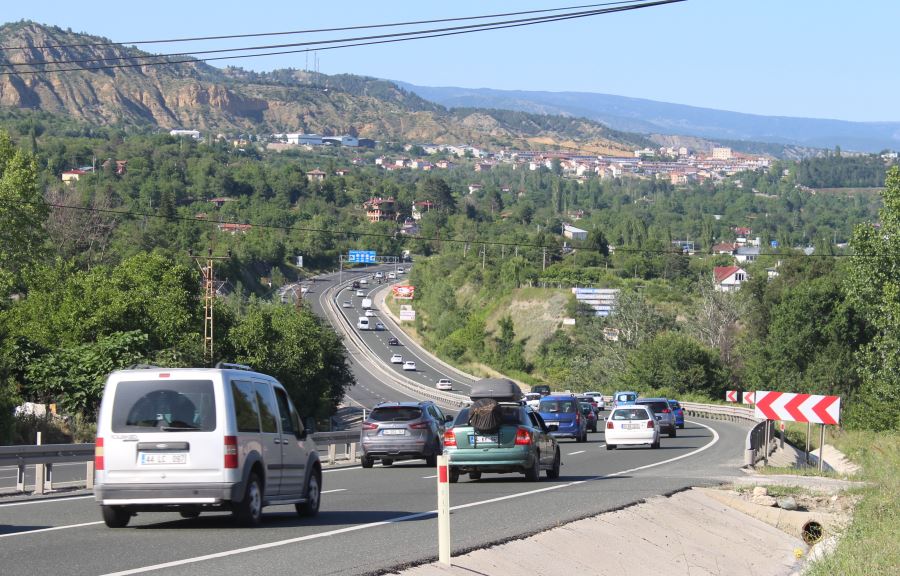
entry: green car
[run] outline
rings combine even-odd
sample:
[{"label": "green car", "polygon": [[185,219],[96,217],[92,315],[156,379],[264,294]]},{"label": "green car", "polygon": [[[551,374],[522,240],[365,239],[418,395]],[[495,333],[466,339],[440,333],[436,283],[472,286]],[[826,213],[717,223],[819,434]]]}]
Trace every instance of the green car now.
[{"label": "green car", "polygon": [[559,477],[561,463],[560,452],[555,438],[550,435],[551,429],[544,423],[539,414],[518,402],[499,402],[499,411],[502,416],[502,423],[494,433],[479,431],[469,424],[471,408],[464,408],[457,416],[452,427],[444,433],[445,454],[449,455],[449,482],[456,483],[461,473],[468,473],[471,480],[478,480],[483,473],[523,473],[528,481],[539,481],[540,470],[545,470],[548,480]]}]

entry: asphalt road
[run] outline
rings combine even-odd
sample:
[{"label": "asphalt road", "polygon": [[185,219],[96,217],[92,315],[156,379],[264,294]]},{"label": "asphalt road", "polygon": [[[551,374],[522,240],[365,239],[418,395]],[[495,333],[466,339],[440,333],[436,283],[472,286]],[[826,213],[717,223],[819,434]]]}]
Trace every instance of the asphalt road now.
[{"label": "asphalt road", "polygon": [[[100,520],[99,508],[90,496],[0,503],[0,563],[4,576],[45,573],[86,574],[144,573],[150,571],[160,574],[366,574],[435,558],[437,551],[435,470],[413,461],[365,470],[358,467],[331,469],[325,473],[323,503],[319,516],[311,520],[298,518],[291,507],[266,508],[263,526],[253,529],[235,527],[227,513],[208,513],[196,519],[182,519],[177,514],[141,513],[124,529],[107,529]],[[690,421],[675,439],[663,438],[659,451],[642,447],[606,451],[602,432],[590,435],[589,443],[560,442],[564,468],[559,480],[528,483],[520,474],[485,474],[482,480],[471,481],[464,477],[451,488],[453,549],[456,553],[529,534],[576,519],[625,506],[652,495],[669,493],[690,486],[716,483],[721,477],[735,473],[740,464],[746,428],[724,421]]]}]

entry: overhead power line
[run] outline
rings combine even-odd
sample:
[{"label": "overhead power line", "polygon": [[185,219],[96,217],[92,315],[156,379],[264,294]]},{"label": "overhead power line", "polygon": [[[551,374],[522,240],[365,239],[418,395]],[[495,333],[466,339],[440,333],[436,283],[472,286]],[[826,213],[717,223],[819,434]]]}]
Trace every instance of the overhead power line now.
[{"label": "overhead power line", "polygon": [[188,42],[275,36],[317,33],[394,27],[462,21],[481,19],[563,11],[597,7],[640,3],[646,0],[625,0],[617,2],[610,2],[545,9],[472,16],[412,21],[366,25],[285,31],[209,36],[132,41],[58,44],[30,46],[0,47],[0,51],[7,50],[24,50],[70,48],[79,47],[98,47],[122,45],[135,45]]},{"label": "overhead power line", "polygon": [[228,60],[289,54],[409,41],[509,28],[519,27],[633,10],[662,5],[682,2],[687,0],[658,0],[656,1],[581,12],[453,27],[385,34],[360,37],[295,43],[193,52],[192,54],[222,53],[277,48],[307,46],[306,48],[291,50],[282,50],[225,56],[219,56],[203,58],[187,57],[187,53],[178,53],[158,55],[117,57],[76,60],[45,61],[29,63],[1,64],[5,66],[44,66],[71,63],[84,63],[98,61],[140,60],[164,58],[166,60],[154,62],[133,62],[92,66],[80,66],[47,70],[29,70],[6,72],[0,72],[0,76],[51,73],[75,71],[88,71]]}]

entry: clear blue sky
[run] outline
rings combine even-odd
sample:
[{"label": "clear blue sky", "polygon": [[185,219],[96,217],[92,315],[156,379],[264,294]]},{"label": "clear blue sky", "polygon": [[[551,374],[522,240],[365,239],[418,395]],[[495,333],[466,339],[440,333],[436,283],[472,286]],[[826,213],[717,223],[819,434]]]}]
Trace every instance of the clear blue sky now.
[{"label": "clear blue sky", "polygon": [[[677,4],[527,27],[392,44],[317,52],[320,71],[327,74],[350,73],[400,80],[420,85],[507,89],[597,92],[756,114],[868,121],[899,121],[900,72],[895,39],[900,18],[900,0],[839,1],[835,0],[690,0]],[[5,22],[27,19],[102,36],[118,42],[212,35],[238,34],[374,24],[572,6],[587,2],[548,0],[426,2],[302,1],[159,0],[139,3],[105,0],[5,2],[0,17]],[[313,68],[313,56],[296,54],[231,61],[235,65],[260,71],[286,67]],[[292,36],[190,44],[189,50],[304,41]],[[139,47],[157,53],[178,51],[183,47],[160,44]],[[316,39],[379,33],[375,31],[321,33]]]}]

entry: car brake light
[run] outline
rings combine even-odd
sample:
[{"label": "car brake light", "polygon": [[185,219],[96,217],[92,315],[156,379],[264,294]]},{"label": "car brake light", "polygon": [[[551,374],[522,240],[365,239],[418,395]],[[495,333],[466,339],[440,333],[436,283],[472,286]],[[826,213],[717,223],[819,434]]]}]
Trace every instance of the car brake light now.
[{"label": "car brake light", "polygon": [[423,421],[424,422],[419,422],[411,424],[410,427],[412,429],[424,429],[428,428],[428,423]]},{"label": "car brake light", "polygon": [[362,429],[367,430],[373,430],[377,428],[378,426],[377,424],[368,422],[364,422],[362,425]]},{"label": "car brake light", "polygon": [[662,413],[666,414],[671,412],[670,411],[667,407],[666,409],[664,409],[663,408]]},{"label": "car brake light", "polygon": [[224,436],[224,468],[229,469],[234,469],[238,468],[238,457],[237,436]]},{"label": "car brake light", "polygon": [[655,422],[652,420],[648,420],[647,423],[647,428],[650,429],[654,428],[655,426]]},{"label": "car brake light", "polygon": [[606,428],[611,430],[615,428],[614,427],[612,420],[608,420],[606,424]]},{"label": "car brake light", "polygon": [[532,441],[531,435],[530,431],[524,428],[518,428],[515,439],[515,445],[530,445]]},{"label": "car brake light", "polygon": [[105,469],[104,452],[104,442],[102,437],[97,437],[95,445],[95,470],[99,471]]},{"label": "car brake light", "polygon": [[444,446],[447,447],[449,446],[456,447],[457,443],[455,435],[452,430],[446,430],[443,437],[444,439]]}]

